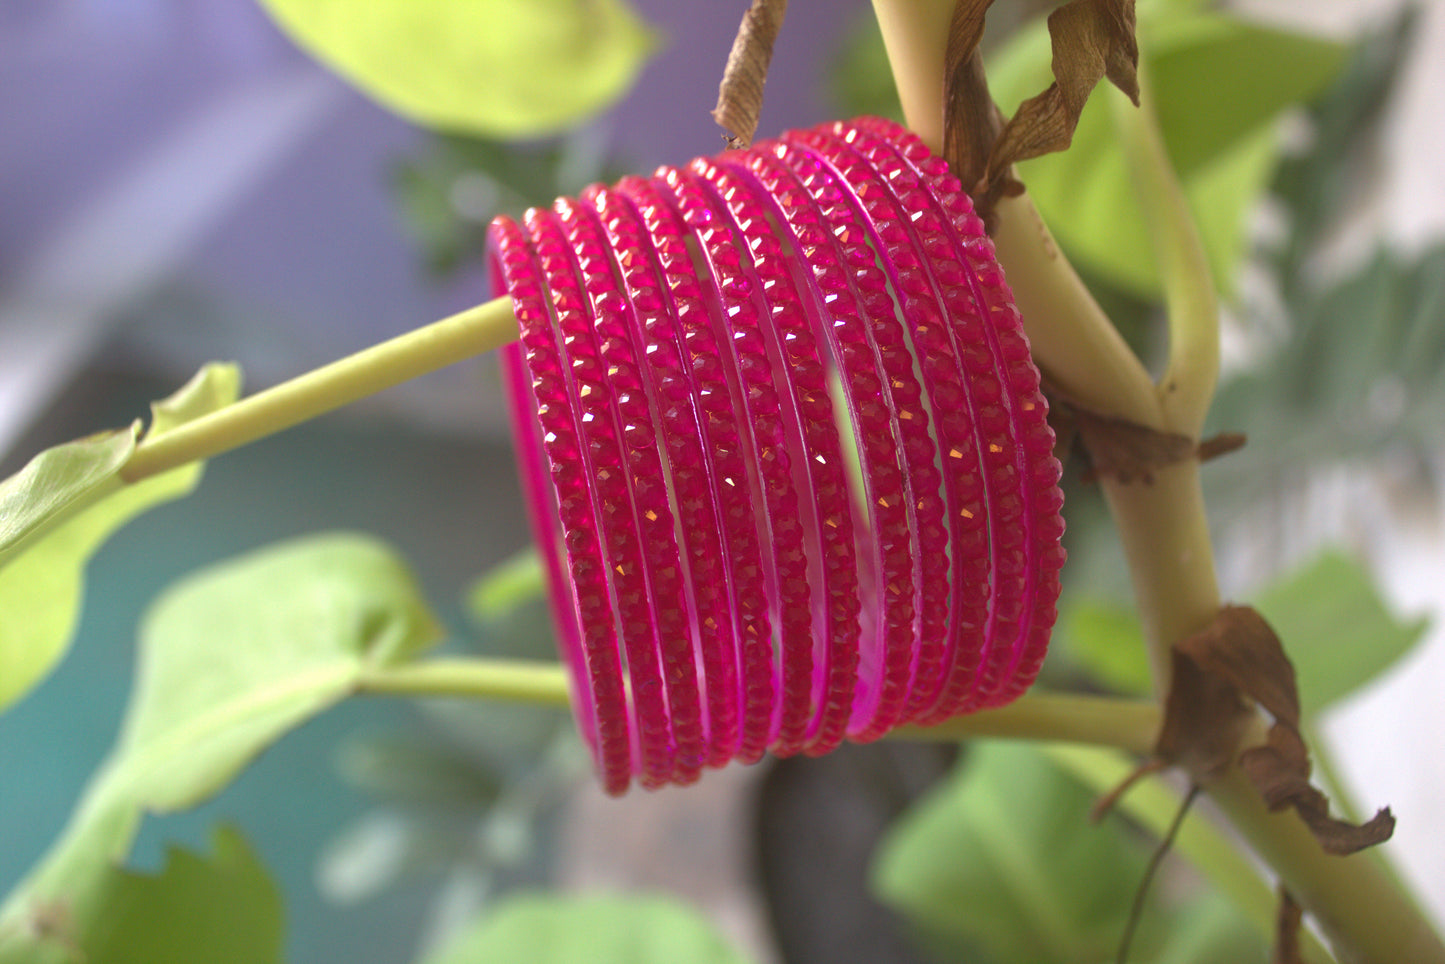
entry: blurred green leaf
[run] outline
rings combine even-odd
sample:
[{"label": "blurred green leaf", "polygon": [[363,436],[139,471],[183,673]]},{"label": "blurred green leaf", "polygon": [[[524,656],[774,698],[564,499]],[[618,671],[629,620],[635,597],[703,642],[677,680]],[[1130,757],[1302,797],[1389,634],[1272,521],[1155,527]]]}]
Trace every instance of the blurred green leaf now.
[{"label": "blurred green leaf", "polygon": [[1279,635],[1294,665],[1303,712],[1314,715],[1372,680],[1409,651],[1422,638],[1428,626],[1424,618],[1402,623],[1387,610],[1369,573],[1354,558],[1337,551],[1327,551],[1306,566],[1258,594],[1254,603]]},{"label": "blurred green leaf", "polygon": [[[194,463],[131,485],[122,481],[117,473],[130,457],[142,435],[139,421],[130,427],[57,446],[38,455],[18,473],[0,484],[0,709],[13,702],[44,679],[66,652],[78,621],[83,594],[85,565],[106,539],[129,520],[155,506],[188,494],[199,482],[203,463]],[[240,387],[240,371],[235,365],[208,365],[175,394],[152,405],[152,438],[236,400]]]},{"label": "blurred green leaf", "polygon": [[282,961],[283,909],[281,895],[267,871],[238,830],[220,826],[212,836],[213,856],[199,855],[172,848],[159,875],[153,876],[117,868],[108,874],[102,905],[83,943],[88,960],[105,964],[271,964]]},{"label": "blurred green leaf", "polygon": [[[1343,65],[1347,49],[1333,42],[1265,27],[1183,4],[1155,4],[1140,8],[1141,45],[1165,143],[1178,169],[1219,286],[1229,293],[1243,249],[1246,211],[1259,200],[1277,163],[1278,151],[1271,124],[1282,110],[1319,94]],[[1104,96],[1095,96],[1085,107],[1070,150],[1022,163],[1020,174],[1055,234],[1081,263],[1128,291],[1157,298],[1160,290],[1153,250]],[[1022,29],[989,63],[990,88],[1006,113],[1051,83],[1049,39],[1043,22]]]},{"label": "blurred green leaf", "polygon": [[1030,745],[982,741],[971,748],[966,764],[892,827],[880,847],[871,882],[882,900],[914,923],[932,943],[947,947],[981,946],[998,962],[1028,961],[1032,964],[1090,964],[1113,958],[1147,857],[1117,822],[1089,825],[1092,795]]},{"label": "blurred green leaf", "polygon": [[1375,458],[1393,451],[1428,451],[1437,446],[1445,419],[1445,381],[1437,377],[1445,363],[1445,247],[1439,244],[1411,262],[1383,250],[1356,274],[1302,297],[1291,310],[1293,327],[1285,341],[1256,368],[1225,382],[1218,393],[1207,431],[1246,428],[1250,444],[1208,469],[1206,480],[1212,500],[1238,505],[1256,501],[1285,482],[1299,480],[1324,463]]},{"label": "blurred green leaf", "polygon": [[1218,893],[1210,891],[1196,898],[1171,916],[1167,940],[1159,954],[1140,964],[1218,964],[1222,962],[1262,962],[1268,960],[1268,948],[1259,931],[1251,925],[1227,899]]},{"label": "blurred green leaf", "polygon": [[869,11],[859,15],[855,25],[845,36],[830,65],[828,76],[832,96],[842,116],[851,117],[866,115],[886,117],[902,121],[902,111],[876,15]]},{"label": "blurred green leaf", "polygon": [[38,867],[9,896],[0,911],[0,962],[28,962],[45,949],[35,938],[35,915],[45,908],[62,907],[75,933],[84,933],[104,907],[107,869],[125,859],[143,812],[164,812],[192,806],[215,793],[254,757],[289,730],[351,693],[370,668],[406,660],[438,637],[439,631],[407,569],[386,547],[367,537],[332,534],[287,542],[246,555],[192,575],[167,591],[150,610],[142,628],[136,680],[119,743],[77,806],[69,826]]},{"label": "blurred green leaf", "polygon": [[590,183],[612,183],[628,172],[610,148],[606,133],[595,129],[581,129],[549,142],[521,144],[492,139],[441,134],[431,139],[422,150],[399,166],[392,180],[408,230],[422,245],[429,267],[441,275],[484,255],[490,221],[500,213],[516,217],[529,207],[546,205],[559,196],[574,196]]},{"label": "blurred green leaf", "polygon": [[743,964],[747,959],[729,946],[704,918],[682,903],[669,898],[636,896],[600,896],[578,897],[527,895],[506,899],[434,957],[428,959],[426,964],[573,964],[582,960],[590,964]]},{"label": "blurred green leaf", "polygon": [[1099,683],[1122,695],[1146,695],[1152,692],[1152,682],[1145,641],[1136,611],[1124,604],[1072,594],[1062,602],[1057,630],[1058,645]]},{"label": "blurred green leaf", "polygon": [[545,575],[540,557],[533,546],[513,555],[481,576],[466,593],[469,612],[480,622],[492,621],[507,616],[519,606],[542,599],[545,589]]},{"label": "blurred green leaf", "polygon": [[326,0],[261,0],[280,26],[303,48],[385,106],[418,123],[440,129],[509,138],[532,137],[556,132],[606,108],[628,90],[656,45],[655,35],[624,0],[374,0],[363,4]]}]

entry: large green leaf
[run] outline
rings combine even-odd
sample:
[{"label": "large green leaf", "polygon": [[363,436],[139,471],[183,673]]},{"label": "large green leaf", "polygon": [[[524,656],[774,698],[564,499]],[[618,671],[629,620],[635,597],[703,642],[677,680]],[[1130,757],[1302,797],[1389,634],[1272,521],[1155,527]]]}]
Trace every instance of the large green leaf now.
[{"label": "large green leaf", "polygon": [[[438,628],[406,567],[384,546],[362,535],[332,534],[289,542],[226,562],[187,578],[161,596],[143,626],[136,683],[118,745],[81,800],[62,838],[0,909],[0,964],[43,960],[58,947],[83,939],[105,906],[109,870],[128,854],[142,812],[190,807],[215,793],[254,757],[289,730],[346,696],[374,669],[406,660],[438,637]],[[59,931],[36,930],[38,913],[67,921]]]},{"label": "large green leaf", "polygon": [[[114,531],[147,509],[189,493],[198,483],[203,466],[198,462],[134,484],[126,484],[117,475],[142,437],[139,421],[132,426],[52,448],[35,457],[22,471],[0,483],[0,709],[13,702],[40,682],[67,651],[78,619],[83,593],[84,571],[89,558]],[[236,366],[212,364],[203,369],[177,393],[153,406],[153,420],[147,436],[154,437],[236,400],[241,376]]]},{"label": "large green leaf", "polygon": [[573,964],[582,960],[592,964],[743,964],[747,959],[730,947],[699,914],[677,901],[663,897],[615,896],[564,897],[539,894],[513,897],[499,905],[431,959],[426,964]]},{"label": "large green leaf", "polygon": [[974,745],[965,765],[892,828],[880,847],[872,882],[881,899],[912,921],[930,941],[943,947],[980,947],[998,962],[1028,961],[1032,964],[1088,964],[1113,958],[1147,857],[1116,821],[1090,826],[1091,793],[1026,744],[986,743]]},{"label": "large green leaf", "polygon": [[107,875],[101,906],[84,944],[88,960],[105,964],[277,964],[282,960],[283,910],[281,895],[264,866],[237,829],[222,826],[213,833],[214,855],[201,855],[174,848],[168,852],[166,863],[157,876],[116,868]]},{"label": "large green leaf", "polygon": [[606,107],[628,90],[655,45],[654,35],[623,0],[369,0],[364,4],[337,0],[261,0],[281,27],[302,47],[383,104],[415,122],[436,128],[498,137],[519,138],[556,132]]},{"label": "large green leaf", "polygon": [[[1368,571],[1354,558],[1336,550],[1328,550],[1251,596],[1251,601],[1279,635],[1293,664],[1303,713],[1313,715],[1370,682],[1407,653],[1424,635],[1428,621],[1422,618],[1402,622],[1387,610]],[[1060,642],[1066,652],[1098,681],[1129,695],[1149,692],[1148,666],[1139,619],[1126,605],[1089,598],[1069,598],[1060,609]]]},{"label": "large green leaf", "polygon": [[[1219,285],[1228,293],[1243,250],[1246,213],[1261,195],[1278,161],[1278,152],[1271,122],[1286,108],[1319,93],[1343,65],[1346,49],[1336,43],[1257,25],[1183,4],[1156,3],[1140,9],[1141,48],[1165,143],[1178,170]],[[1157,298],[1160,289],[1153,249],[1105,98],[1116,94],[1109,90],[1089,99],[1068,151],[1022,163],[1021,176],[1055,234],[1081,263],[1128,291]],[[1051,83],[1049,43],[1044,25],[1037,22],[1019,33],[989,64],[990,87],[1006,112]]]},{"label": "large green leaf", "polygon": [[1368,572],[1354,558],[1337,551],[1327,551],[1299,571],[1265,589],[1256,599],[1256,606],[1280,636],[1294,664],[1302,710],[1307,714],[1317,713],[1371,681],[1410,650],[1424,635],[1428,621],[1422,618],[1403,623],[1386,609]]}]

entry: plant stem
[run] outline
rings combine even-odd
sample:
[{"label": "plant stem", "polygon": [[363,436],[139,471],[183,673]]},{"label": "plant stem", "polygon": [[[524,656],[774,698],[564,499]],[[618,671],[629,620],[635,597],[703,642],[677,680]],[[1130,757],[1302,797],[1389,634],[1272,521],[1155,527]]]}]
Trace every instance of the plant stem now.
[{"label": "plant stem", "polygon": [[371,347],[249,397],[140,444],[119,475],[130,483],[187,463],[233,449],[427,373],[492,350],[517,339],[518,332],[510,301],[504,296]]},{"label": "plant stem", "polygon": [[1163,420],[1153,383],[1142,364],[1097,303],[1055,241],[1026,191],[1017,197],[1002,198],[995,207],[998,223],[993,235],[996,256],[1003,267],[1037,363],[1052,384],[1072,401],[1098,414],[1114,416],[1154,428],[1161,428]]},{"label": "plant stem", "polygon": [[1168,320],[1170,350],[1168,364],[1158,387],[1165,428],[1194,437],[1199,435],[1217,383],[1220,362],[1219,307],[1209,264],[1186,198],[1164,144],[1144,63],[1139,64],[1140,104],[1137,108],[1120,92],[1110,86],[1106,91],[1132,179],[1159,262]]},{"label": "plant stem", "polygon": [[953,740],[972,737],[990,737],[1057,741],[1113,747],[1136,755],[1149,755],[1160,721],[1160,707],[1151,701],[1068,694],[1032,692],[1006,706],[957,717],[933,726],[903,726],[892,731],[891,736],[904,739],[935,740]]},{"label": "plant stem", "polygon": [[1307,909],[1348,961],[1364,964],[1438,964],[1445,961],[1445,946],[1416,906],[1402,892],[1374,854],[1363,852],[1344,857],[1329,855],[1292,811],[1268,813],[1256,789],[1236,766],[1222,779],[1206,789],[1257,854],[1279,873],[1281,880],[1302,907]]},{"label": "plant stem", "polygon": [[565,668],[559,663],[472,657],[468,658],[437,658],[415,663],[375,668],[364,677],[358,687],[361,693],[413,696],[487,698],[564,707],[570,706],[569,686]]}]

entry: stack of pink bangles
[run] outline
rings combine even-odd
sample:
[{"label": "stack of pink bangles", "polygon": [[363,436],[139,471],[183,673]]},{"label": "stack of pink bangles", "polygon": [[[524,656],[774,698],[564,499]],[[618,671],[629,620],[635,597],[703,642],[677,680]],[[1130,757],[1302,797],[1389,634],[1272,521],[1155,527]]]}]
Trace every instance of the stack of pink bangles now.
[{"label": "stack of pink bangles", "polygon": [[865,119],[830,124],[584,193],[492,226],[494,277],[512,296],[522,341],[504,357],[513,395],[523,479],[550,585],[562,652],[572,674],[576,714],[609,792],[695,781],[703,768],[773,754],[825,754],[846,738],[869,741],[904,723],[926,723],[1011,701],[1036,677],[1055,616],[1063,526],[1054,439],[1017,311],[979,220],[959,185],[914,136],[890,121]]}]

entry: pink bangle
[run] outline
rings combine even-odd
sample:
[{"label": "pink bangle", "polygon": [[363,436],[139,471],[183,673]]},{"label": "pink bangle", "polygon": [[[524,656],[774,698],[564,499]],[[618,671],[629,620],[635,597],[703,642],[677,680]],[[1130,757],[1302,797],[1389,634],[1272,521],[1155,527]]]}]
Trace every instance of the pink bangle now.
[{"label": "pink bangle", "polygon": [[[580,728],[597,757],[605,791],[616,794],[626,790],[632,772],[628,717],[608,592],[586,480],[577,455],[580,450],[567,381],[563,375],[549,310],[540,285],[540,268],[518,226],[505,218],[493,224],[494,261],[511,294],[521,333],[519,348],[512,351],[508,369],[513,378],[514,415],[536,414],[537,422],[517,425],[526,485],[533,522],[555,518],[557,522],[537,526],[542,554],[552,578],[551,599],[562,646],[577,690],[586,689],[590,699],[577,705]],[[562,580],[556,552],[558,526],[566,552],[569,580]],[[551,488],[540,482],[543,448],[551,466]]]},{"label": "pink bangle", "polygon": [[619,524],[625,528],[630,520],[641,550],[649,622],[661,665],[667,707],[662,718],[671,726],[673,768],[669,782],[683,784],[696,781],[705,757],[697,671],[693,656],[688,600],[683,591],[680,560],[668,489],[657,445],[651,401],[636,359],[643,353],[635,348],[636,311],[626,285],[619,286],[614,276],[614,262],[595,213],[590,206],[562,199],[555,206],[571,250],[576,254],[595,321],[593,325],[612,408],[619,422],[623,477],[628,485],[630,511],[618,511]]},{"label": "pink bangle", "polygon": [[[1062,559],[1059,476],[1037,378],[1010,294],[970,206],[941,163],[897,125],[868,119],[807,131],[603,188],[526,215],[525,230],[502,218],[493,229],[494,269],[512,294],[523,337],[506,358],[528,505],[549,577],[562,652],[572,673],[578,719],[609,792],[694,781],[703,767],[773,753],[827,753],[843,739],[872,740],[902,722],[928,722],[1013,699],[1037,674],[1055,612]],[[827,381],[830,368],[838,373],[863,492],[852,492]]]},{"label": "pink bangle", "polygon": [[1008,664],[1001,669],[992,690],[983,697],[983,705],[996,706],[1010,701],[1031,684],[1042,662],[1050,630],[1056,618],[1058,577],[1065,555],[1060,543],[1064,526],[1059,512],[1063,500],[1058,485],[1061,469],[1053,454],[1055,437],[1046,420],[1047,404],[1039,389],[1039,374],[1031,358],[1021,319],[983,227],[959,185],[939,158],[931,157],[916,136],[889,122],[873,119],[858,125],[867,131],[874,161],[881,166],[902,160],[908,164],[933,203],[949,240],[967,254],[975,291],[988,319],[985,329],[990,338],[997,372],[1008,388],[1001,395],[1015,433],[1012,447],[1025,503],[1025,585],[1019,621]]},{"label": "pink bangle", "polygon": [[860,600],[854,545],[854,531],[843,456],[828,391],[827,376],[813,332],[822,327],[817,317],[806,312],[781,243],[769,229],[764,203],[751,176],[742,177],[704,160],[693,161],[692,170],[710,185],[715,199],[725,206],[732,219],[731,226],[750,255],[749,281],[762,296],[767,323],[758,326],[772,360],[773,374],[783,391],[791,463],[806,487],[803,553],[819,576],[813,581],[823,602],[821,627],[812,644],[809,699],[800,715],[783,721],[773,751],[779,755],[804,751],[817,754],[835,748],[843,738],[857,683]]},{"label": "pink bangle", "polygon": [[613,410],[611,389],[594,332],[594,313],[624,310],[620,303],[588,298],[579,284],[583,258],[594,258],[603,253],[593,249],[575,251],[569,246],[557,214],[533,208],[525,219],[553,297],[563,370],[571,380],[581,428],[578,453],[587,476],[607,568],[607,578],[631,687],[631,706],[634,731],[633,767],[644,786],[661,786],[673,772],[672,743],[658,662],[656,634],[648,602],[643,562],[619,438],[621,431]]},{"label": "pink bangle", "polygon": [[759,535],[767,550],[763,553],[765,582],[774,605],[779,650],[773,668],[777,699],[773,708],[768,744],[793,753],[807,726],[811,691],[813,642],[811,588],[808,581],[799,503],[788,458],[783,402],[760,328],[762,310],[756,298],[757,286],[745,270],[725,216],[687,172],[664,167],[653,180],[671,191],[680,215],[701,242],[701,251],[713,278],[712,319],[718,333],[720,362],[731,366],[730,379],[736,390],[735,409],[740,415],[740,434],[754,471],[737,482],[751,487]]},{"label": "pink bangle", "polygon": [[[836,217],[825,226],[818,199],[840,189],[815,169],[801,180],[781,158],[806,165],[793,147],[781,144],[756,150],[748,160],[749,170],[781,204],[774,204],[774,217],[789,225],[799,249],[809,251],[815,303],[827,306],[831,324],[820,316],[818,323],[838,363],[852,419],[872,524],[862,529],[874,551],[873,630],[865,639],[859,691],[850,708],[849,736],[865,740],[886,730],[897,717],[921,643],[914,635],[915,616],[927,610],[914,593],[946,576],[947,557],[941,552],[933,557],[915,535],[937,525],[942,510],[920,498],[926,477],[914,478],[912,467],[931,467],[935,450],[922,422],[900,417],[898,400],[916,389],[911,357],[901,348],[901,332],[881,273],[872,268],[873,255],[860,226]],[[909,415],[922,414],[915,409],[901,409]]]},{"label": "pink bangle", "polygon": [[683,364],[691,384],[695,409],[702,423],[701,448],[723,550],[723,568],[727,575],[740,684],[738,711],[740,730],[734,756],[748,763],[758,760],[769,742],[774,698],[772,635],[759,539],[754,521],[748,469],[732,396],[697,267],[681,233],[681,218],[654,183],[636,178],[623,178],[617,189],[635,201],[648,231],[673,300],[673,318],[684,353]]},{"label": "pink bangle", "polygon": [[833,206],[846,210],[852,206],[869,231],[905,320],[928,391],[927,395],[944,459],[942,473],[945,491],[951,495],[949,513],[953,527],[954,558],[950,596],[956,608],[951,615],[944,657],[936,677],[917,686],[907,707],[914,718],[928,720],[935,712],[948,716],[962,709],[948,691],[948,681],[959,678],[971,679],[989,643],[990,585],[997,596],[993,541],[988,527],[991,491],[982,455],[989,443],[979,424],[975,391],[944,309],[922,270],[910,235],[897,209],[887,203],[887,193],[861,165],[836,165],[834,143],[814,130],[797,134],[798,143],[847,188]]}]

